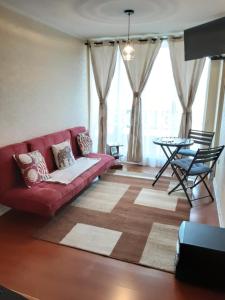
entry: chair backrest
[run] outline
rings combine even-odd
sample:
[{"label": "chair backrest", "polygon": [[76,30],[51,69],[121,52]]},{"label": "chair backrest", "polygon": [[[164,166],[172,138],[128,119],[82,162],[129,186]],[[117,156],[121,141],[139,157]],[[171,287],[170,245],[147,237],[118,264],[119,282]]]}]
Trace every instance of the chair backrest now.
[{"label": "chair backrest", "polygon": [[211,146],[213,138],[215,133],[214,132],[202,131],[190,129],[189,131],[188,138],[192,139],[193,140],[195,144],[199,144],[204,146],[206,148]]},{"label": "chair backrest", "polygon": [[220,146],[218,147],[203,149],[198,149],[198,150],[194,158],[193,159],[192,163],[189,169],[194,165],[192,164],[201,163],[207,163],[211,162],[210,170],[211,169],[213,168],[215,164],[222,152],[224,148],[224,146]]}]

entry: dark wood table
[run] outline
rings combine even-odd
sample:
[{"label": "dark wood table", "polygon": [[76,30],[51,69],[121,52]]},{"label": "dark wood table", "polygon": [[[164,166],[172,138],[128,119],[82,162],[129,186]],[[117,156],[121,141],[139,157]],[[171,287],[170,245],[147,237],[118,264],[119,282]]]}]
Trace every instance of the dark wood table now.
[{"label": "dark wood table", "polygon": [[0,285],[0,300],[38,300],[38,299],[18,292],[7,288]]},{"label": "dark wood table", "polygon": [[160,146],[164,153],[167,159],[165,163],[156,175],[155,178],[154,182],[152,183],[153,187],[155,184],[159,179],[170,164],[172,160],[174,160],[176,158],[177,154],[181,148],[186,147],[187,147],[193,144],[195,142],[191,139],[184,138],[170,137],[160,137],[162,138],[157,138],[153,140],[153,143]]}]

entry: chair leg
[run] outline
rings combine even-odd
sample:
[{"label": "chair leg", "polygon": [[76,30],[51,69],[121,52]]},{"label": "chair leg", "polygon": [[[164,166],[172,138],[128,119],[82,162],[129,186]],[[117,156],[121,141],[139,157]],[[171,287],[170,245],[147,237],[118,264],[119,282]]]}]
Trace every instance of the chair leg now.
[{"label": "chair leg", "polygon": [[[178,159],[182,159],[183,157],[183,155],[180,156],[178,155],[174,158]],[[174,170],[171,175],[173,177],[174,173],[175,174]],[[177,169],[175,165],[174,167]],[[181,171],[180,169],[181,173],[183,172]]]},{"label": "chair leg", "polygon": [[[201,175],[197,175],[195,179],[194,183],[191,187],[191,189],[192,189],[201,183],[208,174],[208,173],[202,177]],[[197,178],[200,177],[200,178],[198,181]]]},{"label": "chair leg", "polygon": [[198,177],[197,175],[194,181],[194,185],[196,182]]},{"label": "chair leg", "polygon": [[202,178],[201,174],[200,177],[201,178],[204,185],[208,192],[210,197],[211,197],[213,203],[214,200],[214,197],[211,192],[206,183],[204,180],[204,178],[207,176],[205,176]]},{"label": "chair leg", "polygon": [[[180,182],[173,188],[173,189],[168,192],[168,194],[171,194],[173,192],[181,185]],[[175,174],[174,171],[173,173]]]},{"label": "chair leg", "polygon": [[177,189],[177,187],[181,185],[185,194],[190,205],[192,208],[192,203],[190,198],[187,192],[187,190],[183,182],[186,180],[186,176],[183,176],[183,178],[180,177],[178,171],[177,173],[176,167],[175,169],[172,165],[173,170],[176,175],[177,178],[179,182],[179,184],[174,188],[170,191],[168,193],[169,195]]}]

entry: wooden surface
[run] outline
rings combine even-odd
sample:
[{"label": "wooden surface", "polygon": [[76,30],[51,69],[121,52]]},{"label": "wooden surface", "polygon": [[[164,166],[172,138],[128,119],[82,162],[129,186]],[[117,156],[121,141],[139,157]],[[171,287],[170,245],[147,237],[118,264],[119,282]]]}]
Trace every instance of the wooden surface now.
[{"label": "wooden surface", "polygon": [[[163,299],[170,300],[220,300],[225,299],[224,293],[183,283],[175,280],[174,275],[164,272],[123,262],[63,246],[57,245],[32,238],[32,234],[47,223],[48,220],[29,214],[10,211],[0,218],[0,238],[1,242],[0,253],[0,283],[9,288],[19,291],[37,298],[41,300],[84,300],[88,299],[97,300],[141,300],[150,299],[159,300]],[[214,203],[206,204],[202,206],[191,210],[191,220],[198,222],[212,224],[218,224],[218,220]],[[129,168],[132,171],[157,172],[145,167],[133,167]]]},{"label": "wooden surface", "polygon": [[39,299],[32,297],[23,293],[19,293],[17,290],[16,292],[18,293],[22,296],[24,296],[24,297],[28,299],[26,300],[39,300]]}]

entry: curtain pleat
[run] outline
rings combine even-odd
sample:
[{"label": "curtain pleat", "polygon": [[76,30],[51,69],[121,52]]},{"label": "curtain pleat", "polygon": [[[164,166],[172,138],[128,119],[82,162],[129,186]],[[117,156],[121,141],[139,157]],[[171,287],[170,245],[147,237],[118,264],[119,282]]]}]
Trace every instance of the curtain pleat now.
[{"label": "curtain pleat", "polygon": [[178,95],[183,111],[181,121],[179,135],[181,137],[187,137],[189,130],[192,126],[192,108],[199,83],[204,66],[205,62],[205,58],[196,60],[185,61],[184,56],[184,39],[176,39],[170,38],[169,43],[170,55],[172,64],[173,74]]},{"label": "curtain pleat", "polygon": [[[131,114],[130,131],[129,136],[128,149],[127,160],[134,162],[142,162],[142,116],[141,99],[141,95],[143,91],[150,74],[152,67],[161,45],[161,41],[159,39],[155,40],[150,39],[144,42],[142,41],[132,41],[132,45],[135,50],[135,56],[134,60],[124,62],[129,80],[133,93],[133,100]],[[120,41],[119,45],[121,54],[124,46],[124,43]]]},{"label": "curtain pleat", "polygon": [[91,59],[95,81],[97,93],[99,98],[99,125],[98,148],[98,152],[102,153],[106,153],[107,131],[107,97],[111,84],[114,75],[116,63],[117,51],[118,47],[116,43],[112,44],[106,43],[99,44],[91,43],[90,46]]}]

